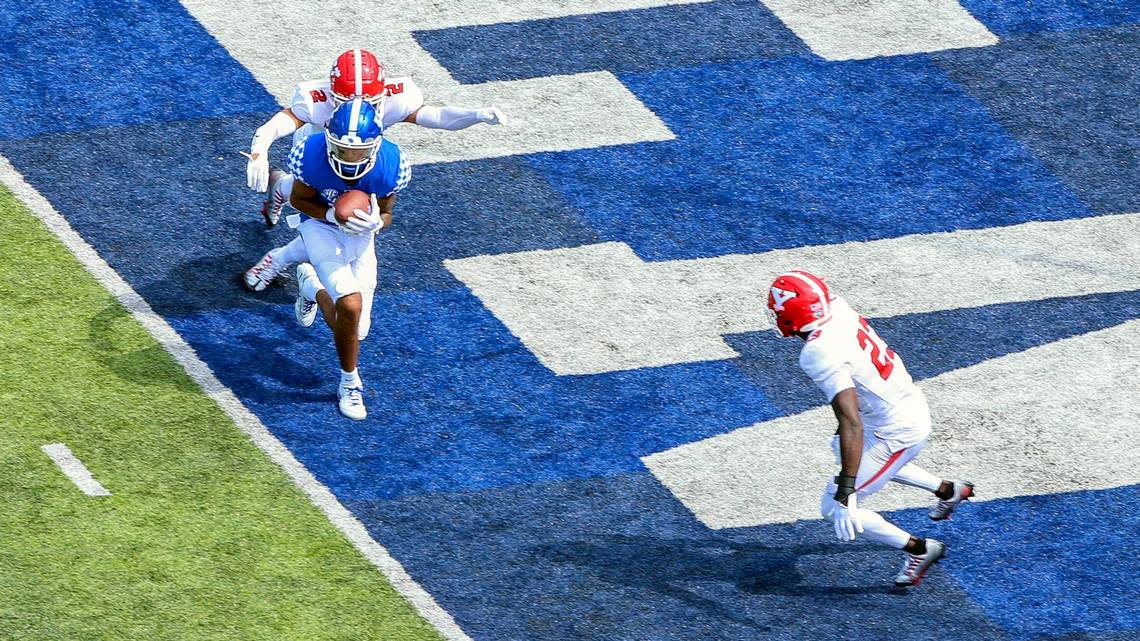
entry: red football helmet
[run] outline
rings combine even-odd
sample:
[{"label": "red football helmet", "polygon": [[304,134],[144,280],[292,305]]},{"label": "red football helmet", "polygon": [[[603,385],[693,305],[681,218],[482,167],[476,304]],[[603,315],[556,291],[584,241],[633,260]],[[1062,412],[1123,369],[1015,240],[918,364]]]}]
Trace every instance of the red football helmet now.
[{"label": "red football helmet", "polygon": [[810,330],[814,324],[829,317],[831,313],[831,302],[833,298],[822,278],[801,270],[794,270],[780,275],[774,280],[770,288],[766,310],[775,330],[783,337],[789,337],[798,332]]},{"label": "red football helmet", "polygon": [[346,51],[339,56],[330,71],[330,87],[335,105],[343,104],[356,97],[360,97],[377,106],[383,97],[385,86],[384,69],[374,54],[366,50],[357,48]]}]

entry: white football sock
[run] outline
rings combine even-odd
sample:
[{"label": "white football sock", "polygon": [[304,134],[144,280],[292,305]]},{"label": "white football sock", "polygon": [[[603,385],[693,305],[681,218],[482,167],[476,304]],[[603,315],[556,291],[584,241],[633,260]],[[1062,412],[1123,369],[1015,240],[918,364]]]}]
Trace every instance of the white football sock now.
[{"label": "white football sock", "polygon": [[286,205],[290,205],[290,197],[294,179],[293,174],[286,174],[280,178],[275,185],[275,193],[283,200]]},{"label": "white football sock", "polygon": [[349,373],[341,369],[341,379],[340,384],[345,387],[363,387],[362,381],[359,376],[358,371],[355,369]]},{"label": "white football sock", "polygon": [[886,520],[876,512],[860,508],[859,512],[864,529],[862,536],[869,540],[885,544],[898,549],[902,549],[906,545],[910,538],[909,534]]},{"label": "white football sock", "polygon": [[904,485],[925,489],[932,493],[937,491],[941,487],[942,480],[914,463],[910,462],[895,473],[891,480]]},{"label": "white football sock", "polygon": [[302,237],[298,236],[285,245],[271,250],[270,254],[274,262],[283,268],[295,263],[307,261],[308,257]]}]

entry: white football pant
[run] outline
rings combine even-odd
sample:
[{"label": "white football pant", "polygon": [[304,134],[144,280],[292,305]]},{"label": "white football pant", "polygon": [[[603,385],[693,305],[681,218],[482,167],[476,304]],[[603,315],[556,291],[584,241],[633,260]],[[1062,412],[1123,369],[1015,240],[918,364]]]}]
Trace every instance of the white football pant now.
[{"label": "white football pant", "polygon": [[[864,529],[862,537],[900,549],[905,546],[910,537],[908,533],[887,521],[879,514],[865,508],[865,499],[881,489],[889,480],[926,489],[932,492],[937,490],[941,482],[939,478],[911,462],[926,447],[926,439],[908,447],[894,449],[884,441],[865,430],[862,458],[855,482],[858,502],[858,509]],[[833,478],[821,498],[821,514],[828,519],[836,503],[833,497],[838,488]]]},{"label": "white football pant", "polygon": [[374,234],[355,235],[346,233],[337,226],[306,217],[299,227],[299,232],[307,254],[308,261],[334,302],[346,295],[359,292],[362,297],[361,315],[358,327],[358,336],[364,340],[370,329],[372,303],[377,282],[377,266],[374,245]]}]

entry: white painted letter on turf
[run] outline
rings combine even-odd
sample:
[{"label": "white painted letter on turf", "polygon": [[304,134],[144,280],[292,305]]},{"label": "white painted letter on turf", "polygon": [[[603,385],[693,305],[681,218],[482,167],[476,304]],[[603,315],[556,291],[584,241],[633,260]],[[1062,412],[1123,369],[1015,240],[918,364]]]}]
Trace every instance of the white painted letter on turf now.
[{"label": "white painted letter on turf", "polygon": [[[442,136],[436,131],[407,125],[392,128],[392,139],[403,147],[416,164],[470,160],[543,152],[560,151],[675,139],[674,133],[609,70],[462,85],[414,38],[413,31],[689,3],[695,0],[542,0],[524,3],[490,3],[479,0],[451,0],[447,2],[371,3],[364,12],[354,3],[338,0],[322,3],[320,11],[313,11],[312,3],[299,0],[278,0],[270,11],[250,3],[219,3],[206,0],[181,0],[188,11],[281,102],[288,98],[297,82],[322,76],[347,43],[358,43],[377,48],[389,77],[409,75],[423,88],[429,104],[498,105],[510,119],[508,126],[480,126]],[[296,34],[299,27],[312,36],[298,42]],[[264,42],[292,43],[296,46],[265,47]],[[337,34],[333,37],[315,37],[319,34]]]},{"label": "white painted letter on turf", "polygon": [[867,317],[889,316],[1140,288],[1140,270],[1135,269],[1135,246],[1126,242],[1108,246],[1098,238],[1130,238],[1140,219],[1139,213],[1052,222],[1036,222],[997,228],[916,235],[887,239],[688,260],[645,262],[627,244],[614,242],[562,249],[479,256],[445,261],[444,266],[463,283],[556,375],[578,375],[738,357],[722,336],[771,328],[764,314],[771,278],[794,266],[827,276],[830,284]]}]

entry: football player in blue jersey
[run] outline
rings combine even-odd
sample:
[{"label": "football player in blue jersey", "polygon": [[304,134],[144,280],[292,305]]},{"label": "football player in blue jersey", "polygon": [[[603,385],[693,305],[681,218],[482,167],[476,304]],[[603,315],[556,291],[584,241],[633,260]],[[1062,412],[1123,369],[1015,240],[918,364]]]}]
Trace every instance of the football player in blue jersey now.
[{"label": "football player in blue jersey", "polygon": [[[311,135],[294,146],[287,162],[295,179],[289,203],[306,217],[298,228],[307,258],[296,272],[300,292],[294,308],[300,325],[312,326],[318,306],[332,331],[341,369],[338,399],[340,412],[351,419],[364,420],[363,384],[357,369],[359,341],[367,335],[370,325],[371,302],[376,283],[375,234],[390,225],[396,196],[410,182],[410,165],[396,144],[382,138],[382,122],[375,107],[359,97],[336,108],[324,133]],[[354,189],[368,194],[367,202],[347,216],[334,205],[341,195]]]}]

